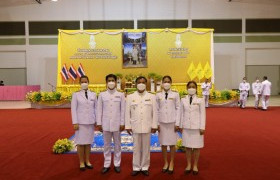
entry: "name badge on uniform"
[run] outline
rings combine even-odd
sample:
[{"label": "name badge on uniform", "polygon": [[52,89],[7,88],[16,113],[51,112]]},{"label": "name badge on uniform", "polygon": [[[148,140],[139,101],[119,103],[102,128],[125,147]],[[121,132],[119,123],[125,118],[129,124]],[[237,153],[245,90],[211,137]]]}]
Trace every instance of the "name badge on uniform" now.
[{"label": "name badge on uniform", "polygon": [[152,100],[150,99],[145,99],[145,102],[150,101]]},{"label": "name badge on uniform", "polygon": [[115,96],[115,98],[122,98],[119,96]]},{"label": "name badge on uniform", "polygon": [[90,99],[90,101],[94,101],[94,99]]},{"label": "name badge on uniform", "polygon": [[135,102],[135,100],[132,100],[132,102]]},{"label": "name badge on uniform", "polygon": [[192,103],[192,105],[200,105],[200,103]]},{"label": "name badge on uniform", "polygon": [[167,98],[170,100],[174,100],[174,98]]}]

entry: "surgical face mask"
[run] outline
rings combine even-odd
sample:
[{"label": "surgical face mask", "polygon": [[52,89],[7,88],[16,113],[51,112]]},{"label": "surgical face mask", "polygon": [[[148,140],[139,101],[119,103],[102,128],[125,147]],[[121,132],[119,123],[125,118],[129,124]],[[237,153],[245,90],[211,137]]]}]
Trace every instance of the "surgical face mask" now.
[{"label": "surgical face mask", "polygon": [[138,84],[137,85],[137,89],[140,91],[142,91],[146,89],[146,85],[142,83]]},{"label": "surgical face mask", "polygon": [[190,95],[194,95],[196,93],[196,89],[192,88],[189,88],[188,91],[189,96]]},{"label": "surgical face mask", "polygon": [[115,87],[115,82],[108,82],[108,84],[107,84],[109,89],[114,89]]},{"label": "surgical face mask", "polygon": [[165,90],[169,90],[171,86],[171,84],[169,83],[165,83],[164,82],[163,87]]},{"label": "surgical face mask", "polygon": [[81,89],[84,90],[88,89],[88,83],[81,83]]}]

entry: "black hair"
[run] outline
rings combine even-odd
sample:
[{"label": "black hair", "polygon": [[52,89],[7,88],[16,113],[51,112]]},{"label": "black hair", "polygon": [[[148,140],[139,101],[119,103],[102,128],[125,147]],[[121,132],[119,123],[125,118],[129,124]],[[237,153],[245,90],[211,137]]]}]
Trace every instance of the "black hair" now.
[{"label": "black hair", "polygon": [[169,75],[165,75],[162,79],[162,83],[166,77],[167,78],[172,82],[172,79]]},{"label": "black hair", "polygon": [[81,75],[79,82],[80,80],[80,83],[82,78],[86,78],[89,83],[89,79],[88,76],[84,75],[82,77]]},{"label": "black hair", "polygon": [[197,90],[197,83],[194,81],[189,81],[187,84],[187,89],[189,85],[193,83],[195,86]]},{"label": "black hair", "polygon": [[115,81],[117,81],[117,76],[113,74],[108,74],[106,77],[106,82],[107,82],[109,78],[114,78]]},{"label": "black hair", "polygon": [[264,76],[263,79],[266,80],[268,79],[267,76]]},{"label": "black hair", "polygon": [[140,76],[136,78],[135,82],[137,85],[137,83],[140,79],[144,79],[146,84],[147,82],[147,81],[146,77],[142,76]]}]

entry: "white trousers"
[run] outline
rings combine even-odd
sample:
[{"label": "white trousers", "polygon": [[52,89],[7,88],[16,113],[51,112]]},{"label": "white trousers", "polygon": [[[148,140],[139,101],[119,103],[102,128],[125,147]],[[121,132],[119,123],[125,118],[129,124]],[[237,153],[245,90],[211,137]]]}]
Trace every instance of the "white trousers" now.
[{"label": "white trousers", "polygon": [[245,108],[247,100],[248,93],[246,92],[248,91],[244,91],[240,92],[240,99],[241,107],[244,108]]},{"label": "white trousers", "polygon": [[261,94],[255,94],[255,108],[258,108],[260,99],[261,98]]},{"label": "white trousers", "polygon": [[262,107],[263,109],[267,109],[268,108],[269,98],[271,96],[267,95],[262,95]]},{"label": "white trousers", "polygon": [[113,132],[105,131],[103,132],[104,142],[104,167],[108,168],[109,167],[111,166],[111,155],[112,157],[111,150],[112,139],[113,137],[114,145],[114,165],[115,167],[119,167],[121,162],[121,140],[120,133],[119,131]]},{"label": "white trousers", "polygon": [[133,144],[134,142],[133,149],[133,171],[148,170],[150,165],[150,133],[134,133],[133,136]]},{"label": "white trousers", "polygon": [[205,100],[205,107],[208,107],[209,105],[209,95],[203,95]]}]

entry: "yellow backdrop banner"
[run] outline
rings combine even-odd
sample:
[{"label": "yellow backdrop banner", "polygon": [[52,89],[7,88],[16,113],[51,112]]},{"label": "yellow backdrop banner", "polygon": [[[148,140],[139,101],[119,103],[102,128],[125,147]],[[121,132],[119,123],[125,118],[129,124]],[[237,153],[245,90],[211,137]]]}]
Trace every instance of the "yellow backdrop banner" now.
[{"label": "yellow backdrop banner", "polygon": [[[203,71],[202,67],[210,65],[213,73],[213,29],[149,29],[127,30],[59,30],[58,45],[58,63],[57,86],[77,84],[78,80],[74,81],[70,79],[65,83],[60,72],[65,64],[68,69],[71,65],[77,70],[81,63],[85,72],[90,80],[90,84],[105,84],[105,75],[112,73],[119,73],[124,76],[128,74],[142,75],[146,75],[150,73],[156,73],[162,75],[170,75],[173,79],[173,83],[184,83],[192,79],[188,73],[188,68],[192,62],[195,68],[199,67]],[[134,48],[138,50],[139,57],[136,62],[133,53]],[[192,80],[202,81],[204,77],[199,79],[196,75]]]}]

